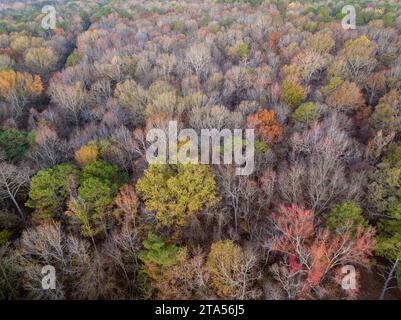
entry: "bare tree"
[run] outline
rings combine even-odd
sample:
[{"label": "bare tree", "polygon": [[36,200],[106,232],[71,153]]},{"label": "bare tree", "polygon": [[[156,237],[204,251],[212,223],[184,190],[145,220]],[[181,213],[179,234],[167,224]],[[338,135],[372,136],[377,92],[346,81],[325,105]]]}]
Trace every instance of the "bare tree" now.
[{"label": "bare tree", "polygon": [[279,186],[283,197],[290,203],[295,203],[299,204],[306,203],[315,213],[319,213],[327,209],[334,202],[345,196],[349,198],[357,198],[360,194],[363,172],[356,172],[352,175],[347,175],[346,166],[361,159],[362,153],[356,148],[356,144],[348,135],[344,128],[349,125],[342,118],[335,114],[318,124],[314,124],[310,129],[300,133],[295,133],[291,140],[292,151],[290,155],[290,164],[289,169],[280,170]]},{"label": "bare tree", "polygon": [[50,166],[54,166],[59,163],[63,161],[67,158],[68,151],[70,150],[69,146],[65,142],[65,141],[59,138],[56,131],[51,128],[47,126],[39,126],[35,131],[35,141],[36,143],[33,149],[28,151],[28,157],[32,159],[36,163],[39,168],[42,168]]},{"label": "bare tree", "polygon": [[225,199],[228,207],[231,209],[234,216],[234,223],[236,233],[240,220],[242,226],[252,237],[256,236],[256,229],[260,221],[261,213],[270,206],[276,179],[276,175],[273,170],[267,169],[260,173],[260,177],[248,176],[239,176],[235,175],[235,169],[231,166],[219,166],[217,172],[218,181],[221,187],[221,192]]},{"label": "bare tree", "polygon": [[208,129],[206,128],[220,130],[226,128],[231,128],[231,129],[243,127],[245,122],[243,115],[239,112],[236,111],[232,112],[223,106],[216,105],[216,106],[195,107],[189,111],[189,123],[195,130]]},{"label": "bare tree", "polygon": [[16,196],[19,190],[29,182],[29,169],[25,168],[18,168],[11,164],[4,162],[0,162],[0,199],[4,199],[8,198],[12,201],[21,217],[24,221],[24,214],[22,210],[18,204],[16,200]]},{"label": "bare tree", "polygon": [[[70,297],[89,298],[93,298],[85,288],[93,287],[93,279],[97,277],[96,268],[99,265],[94,261],[89,242],[66,233],[59,224],[52,221],[48,221],[37,227],[31,228],[24,231],[18,244],[13,254],[14,263],[15,267],[21,278],[24,289],[28,291],[30,297],[40,299],[64,299]],[[50,265],[55,268],[57,278],[55,290],[44,290],[41,285],[43,276],[41,272],[43,266]],[[92,280],[87,282],[88,278]]]},{"label": "bare tree", "polygon": [[303,196],[303,192],[300,191],[303,190],[302,184],[305,173],[305,166],[299,163],[295,163],[290,166],[282,165],[279,172],[278,185],[282,199],[288,203],[292,203],[300,205],[304,202]]},{"label": "bare tree", "polygon": [[2,283],[2,290],[0,290],[0,299],[4,300],[17,298],[17,293],[19,285],[18,280],[18,276],[13,265],[13,261],[11,254],[11,244],[5,244],[0,247],[0,283]]},{"label": "bare tree", "polygon": [[209,48],[202,44],[197,44],[190,47],[186,55],[186,61],[188,65],[192,68],[195,73],[200,80],[204,78],[207,74],[207,66],[211,61],[211,56]]},{"label": "bare tree", "polygon": [[327,63],[327,59],[320,54],[312,50],[307,50],[304,52],[302,52],[292,59],[291,65],[286,69],[291,72],[295,72],[297,76],[299,76],[307,85],[315,77],[319,78],[320,73],[325,67]]},{"label": "bare tree", "polygon": [[157,60],[157,64],[160,69],[160,75],[166,80],[168,80],[170,76],[174,71],[176,67],[177,63],[177,59],[175,55],[171,54],[160,54],[160,55]]},{"label": "bare tree", "polygon": [[105,257],[105,258],[115,271],[121,274],[130,292],[131,298],[133,298],[136,284],[136,275],[139,266],[138,255],[140,245],[138,236],[135,230],[126,223],[125,223],[120,231],[114,232],[101,249]]},{"label": "bare tree", "polygon": [[388,291],[392,289],[397,288],[397,286],[390,286],[390,282],[391,282],[397,279],[397,276],[396,272],[398,265],[399,262],[399,258],[398,258],[392,262],[392,265],[390,270],[385,278],[385,282],[379,298],[379,300],[383,300],[386,293]]},{"label": "bare tree", "polygon": [[49,89],[49,92],[54,103],[67,112],[75,124],[79,124],[81,120],[85,117],[85,113],[87,110],[87,106],[88,94],[84,89],[82,84],[78,82],[72,85],[67,85],[61,82],[60,79],[55,78],[51,82]]},{"label": "bare tree", "polygon": [[100,104],[105,103],[108,99],[112,97],[112,88],[111,81],[107,79],[101,79],[93,84],[90,91],[90,100],[96,104]]}]

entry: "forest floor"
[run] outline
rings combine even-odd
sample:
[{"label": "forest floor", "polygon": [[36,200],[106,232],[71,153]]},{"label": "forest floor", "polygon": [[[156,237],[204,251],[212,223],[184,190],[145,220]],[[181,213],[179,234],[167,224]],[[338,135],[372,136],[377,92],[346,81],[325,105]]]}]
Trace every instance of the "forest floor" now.
[{"label": "forest floor", "polygon": [[[381,292],[383,288],[384,279],[380,276],[378,268],[373,266],[370,270],[363,270],[361,273],[361,286],[359,294],[358,299],[363,300],[378,300],[380,296]],[[401,300],[401,291],[396,288],[388,291],[385,296],[385,300]],[[391,283],[391,285],[396,285],[396,283]]]}]

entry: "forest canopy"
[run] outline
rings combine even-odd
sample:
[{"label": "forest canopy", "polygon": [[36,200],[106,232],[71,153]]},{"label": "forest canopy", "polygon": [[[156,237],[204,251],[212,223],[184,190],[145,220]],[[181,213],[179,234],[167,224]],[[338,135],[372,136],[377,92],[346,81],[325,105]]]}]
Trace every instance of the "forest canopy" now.
[{"label": "forest canopy", "polygon": [[[401,299],[401,274],[401,66],[401,3],[396,0],[329,1],[251,0],[166,1],[124,0],[62,0],[55,2],[36,0],[1,0],[0,13],[0,299]],[[150,163],[146,155],[151,145],[148,136],[155,130],[165,131],[173,121],[179,130],[253,131],[255,140],[227,138],[215,154],[220,163]],[[253,171],[248,175],[237,175],[234,163],[225,163],[225,151],[242,144],[253,149]],[[51,290],[42,289],[42,267],[51,265],[56,269],[57,286]],[[344,28],[344,6],[351,6],[355,14],[355,27]],[[42,8],[54,5],[56,24],[48,29],[44,23],[51,13]],[[343,284],[344,270],[352,270],[355,284],[350,287]],[[177,148],[193,147],[186,139],[180,139]]]}]

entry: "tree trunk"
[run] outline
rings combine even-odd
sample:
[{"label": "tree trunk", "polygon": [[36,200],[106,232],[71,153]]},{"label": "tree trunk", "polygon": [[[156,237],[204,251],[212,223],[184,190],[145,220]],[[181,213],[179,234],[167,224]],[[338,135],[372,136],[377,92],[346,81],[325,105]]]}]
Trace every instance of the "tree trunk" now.
[{"label": "tree trunk", "polygon": [[23,221],[25,221],[25,217],[23,212],[15,199],[15,198],[10,192],[10,197],[16,208]]},{"label": "tree trunk", "polygon": [[393,277],[394,272],[397,267],[399,260],[400,259],[396,259],[396,261],[394,262],[392,267],[386,280],[380,296],[379,299],[379,300],[383,300],[386,292],[388,288],[389,283]]}]

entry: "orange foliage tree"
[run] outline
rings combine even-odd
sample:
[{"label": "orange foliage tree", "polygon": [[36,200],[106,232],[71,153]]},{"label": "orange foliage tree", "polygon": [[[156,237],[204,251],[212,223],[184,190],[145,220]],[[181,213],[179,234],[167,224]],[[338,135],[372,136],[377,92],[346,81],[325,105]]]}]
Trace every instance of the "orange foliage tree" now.
[{"label": "orange foliage tree", "polygon": [[247,117],[248,128],[252,128],[255,129],[256,135],[267,144],[271,145],[280,140],[282,136],[283,131],[280,125],[276,119],[274,111],[269,110],[263,109],[258,112]]},{"label": "orange foliage tree", "polygon": [[32,76],[32,75],[28,73],[22,73],[11,70],[4,70],[0,72],[0,99],[3,100],[11,105],[13,114],[18,115],[22,112],[25,106],[29,101],[29,100],[39,96],[43,90],[43,85],[39,75]]},{"label": "orange foliage tree", "polygon": [[327,98],[327,104],[340,111],[348,112],[353,111],[359,107],[364,104],[364,98],[361,90],[356,84],[351,82],[345,81]]}]

